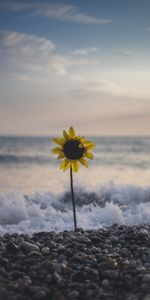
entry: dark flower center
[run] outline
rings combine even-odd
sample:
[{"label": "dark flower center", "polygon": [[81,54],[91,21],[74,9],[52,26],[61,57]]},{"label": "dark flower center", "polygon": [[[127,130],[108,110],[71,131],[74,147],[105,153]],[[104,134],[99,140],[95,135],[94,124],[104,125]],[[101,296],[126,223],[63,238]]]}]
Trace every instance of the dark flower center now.
[{"label": "dark flower center", "polygon": [[85,149],[83,148],[85,147],[79,147],[80,143],[78,140],[73,140],[73,139],[68,141],[64,144],[63,149],[64,153],[66,157],[67,158],[73,160],[80,159],[83,155]]}]

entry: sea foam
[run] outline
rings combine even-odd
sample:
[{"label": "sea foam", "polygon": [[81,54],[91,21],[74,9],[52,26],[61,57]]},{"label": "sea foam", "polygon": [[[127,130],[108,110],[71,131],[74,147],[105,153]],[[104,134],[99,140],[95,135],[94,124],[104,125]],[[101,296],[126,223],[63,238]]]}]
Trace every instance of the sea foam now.
[{"label": "sea foam", "polygon": [[[120,224],[133,225],[150,224],[150,187],[141,187],[130,185],[118,185],[110,181],[109,183],[97,186],[97,188],[93,190],[89,190],[82,187],[75,187],[75,193],[78,227],[82,227],[84,229],[95,229],[104,227],[108,227],[115,223]],[[45,192],[37,192],[31,195],[24,195],[19,192],[0,193],[0,234],[2,235],[7,232],[12,233],[32,233],[42,231],[52,231],[73,230],[73,221],[72,206],[70,192],[67,190],[61,193]]]}]

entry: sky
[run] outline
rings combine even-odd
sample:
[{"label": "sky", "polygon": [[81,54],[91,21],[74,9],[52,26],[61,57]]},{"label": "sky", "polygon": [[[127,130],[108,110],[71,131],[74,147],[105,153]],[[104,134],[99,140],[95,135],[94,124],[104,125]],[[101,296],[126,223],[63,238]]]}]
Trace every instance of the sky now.
[{"label": "sky", "polygon": [[78,133],[90,135],[150,135],[150,0],[78,0],[74,1],[68,0],[61,1],[31,0],[6,1],[0,0],[0,135],[49,135],[58,134],[72,125],[76,128]]}]

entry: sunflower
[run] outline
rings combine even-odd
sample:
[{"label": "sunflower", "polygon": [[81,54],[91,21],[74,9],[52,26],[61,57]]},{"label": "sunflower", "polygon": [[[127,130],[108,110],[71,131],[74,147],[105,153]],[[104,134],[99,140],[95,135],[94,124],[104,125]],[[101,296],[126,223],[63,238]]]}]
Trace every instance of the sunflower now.
[{"label": "sunflower", "polygon": [[64,172],[65,171],[70,167],[73,171],[73,172],[77,172],[79,168],[79,163],[80,163],[86,167],[88,167],[88,163],[86,159],[86,158],[91,159],[93,159],[93,154],[89,151],[95,147],[94,143],[90,141],[85,139],[85,138],[78,135],[77,136],[73,127],[70,127],[67,133],[64,129],[63,133],[63,137],[57,138],[53,138],[53,140],[58,146],[53,149],[52,148],[52,153],[58,155],[57,159],[59,160],[63,159],[60,164],[60,170],[61,168]]}]

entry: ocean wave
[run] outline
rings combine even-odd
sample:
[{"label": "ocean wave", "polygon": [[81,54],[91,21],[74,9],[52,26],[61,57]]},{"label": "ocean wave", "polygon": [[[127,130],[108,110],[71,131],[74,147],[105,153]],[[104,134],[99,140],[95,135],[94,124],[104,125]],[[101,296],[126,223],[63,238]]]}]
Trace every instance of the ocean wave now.
[{"label": "ocean wave", "polygon": [[45,164],[49,163],[51,159],[50,158],[49,156],[36,155],[30,156],[32,155],[0,155],[0,164],[17,164],[15,163],[24,164],[28,163],[39,164]]},{"label": "ocean wave", "polygon": [[[32,165],[30,164],[39,165],[43,165],[52,164],[56,165],[56,160],[51,155],[47,156],[41,155],[22,155],[8,154],[6,155],[0,154],[0,165],[5,165],[7,166],[19,164],[22,165],[27,164]],[[121,168],[120,167],[120,166],[125,167],[129,167],[144,169],[149,169],[150,165],[150,163],[144,160],[133,160],[132,157],[125,158],[121,156],[117,156],[112,159],[113,158],[108,157],[102,158],[100,154],[94,156],[93,166],[97,166],[98,164],[101,166],[113,166]]]},{"label": "ocean wave", "polygon": [[[110,226],[115,223],[119,224],[132,225],[150,224],[150,187],[141,187],[129,185],[121,186],[113,183],[109,183],[102,186],[98,186],[96,190],[93,191],[85,189],[81,187],[75,189],[75,199],[76,203],[78,227],[81,227],[85,229],[95,229]],[[7,232],[28,233],[43,231],[56,231],[69,230],[73,229],[73,222],[71,196],[69,191],[64,191],[63,193],[41,192],[37,192],[32,195],[24,195],[19,192],[0,193],[0,233],[3,234]]]}]

